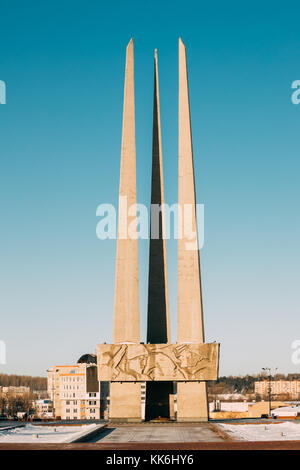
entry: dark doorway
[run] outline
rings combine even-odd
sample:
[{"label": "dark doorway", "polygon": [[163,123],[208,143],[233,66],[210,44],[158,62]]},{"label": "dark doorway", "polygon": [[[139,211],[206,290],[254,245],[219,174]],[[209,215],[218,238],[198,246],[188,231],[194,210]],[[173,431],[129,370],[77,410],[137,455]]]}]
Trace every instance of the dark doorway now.
[{"label": "dark doorway", "polygon": [[158,419],[170,419],[170,396],[173,395],[173,382],[163,382],[146,382],[146,396],[145,419],[146,421]]}]

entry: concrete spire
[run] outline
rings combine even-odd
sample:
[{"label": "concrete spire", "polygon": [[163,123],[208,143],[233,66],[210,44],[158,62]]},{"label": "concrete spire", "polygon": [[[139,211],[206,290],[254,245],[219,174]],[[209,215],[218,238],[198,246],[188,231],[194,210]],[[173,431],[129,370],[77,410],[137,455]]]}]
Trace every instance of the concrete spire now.
[{"label": "concrete spire", "polygon": [[[116,262],[113,339],[113,343],[140,343],[139,296],[138,271],[138,248],[136,216],[136,168],[135,133],[134,75],[133,39],[131,39],[127,47],[126,58],[124,94],[122,139],[119,198],[118,232]],[[110,382],[110,421],[128,421],[139,422],[141,418],[141,383]],[[130,226],[130,239],[127,235]],[[127,214],[130,209],[130,216]]]},{"label": "concrete spire", "polygon": [[156,208],[151,213],[151,230],[158,238],[150,238],[149,263],[148,298],[147,335],[147,342],[152,344],[157,343],[166,343],[170,342],[169,309],[167,267],[166,241],[165,238],[165,214],[163,205],[159,214],[156,207],[164,204],[164,190],[163,173],[162,152],[160,111],[159,88],[158,71],[157,50],[155,50],[154,63],[154,92],[153,115],[152,168],[151,199],[151,208]]},{"label": "concrete spire", "polygon": [[[148,303],[147,328],[147,342],[152,344],[159,343],[170,343],[169,308],[166,247],[165,230],[164,191],[162,153],[161,128],[158,71],[157,50],[155,50],[154,61],[154,87],[153,120],[152,165],[151,200],[151,233],[149,255]],[[159,416],[168,418],[173,412],[173,402],[171,397],[173,396],[173,382],[161,381],[163,382],[147,382],[146,387],[146,401],[145,414],[146,420],[156,419]],[[158,206],[162,206],[158,213]]]},{"label": "concrete spire", "polygon": [[188,249],[191,242],[190,238],[192,231],[197,235],[196,212],[196,202],[191,126],[186,54],[186,49],[181,39],[179,39],[179,162],[178,203],[184,212],[186,205],[190,205],[191,209],[191,218],[190,231],[187,232],[188,226],[185,222],[185,224],[182,238],[178,240],[178,342],[204,342],[204,335],[201,286],[198,240],[196,238],[196,249]]},{"label": "concrete spire", "polygon": [[[187,207],[191,207],[189,225],[185,219],[184,227],[179,227],[179,233],[182,228],[182,238],[178,240],[178,342],[204,342],[204,334],[202,300],[198,239],[194,237],[194,249],[189,249],[193,232],[197,235],[196,210],[196,202],[191,125],[186,55],[186,49],[181,39],[179,39],[179,163],[178,202],[184,214]],[[177,421],[208,421],[208,408],[206,382],[177,382]]]},{"label": "concrete spire", "polygon": [[[127,47],[126,56],[125,81],[124,92],[123,119],[121,158],[119,201],[118,232],[116,262],[113,339],[114,343],[131,342],[140,343],[139,297],[138,268],[138,242],[137,237],[133,236],[137,233],[136,214],[137,214],[136,207],[132,206],[136,204],[136,161],[135,138],[135,114],[134,91],[134,68],[133,39],[131,39]],[[128,237],[128,227],[130,227],[131,238]],[[130,216],[127,214],[130,208]]]}]

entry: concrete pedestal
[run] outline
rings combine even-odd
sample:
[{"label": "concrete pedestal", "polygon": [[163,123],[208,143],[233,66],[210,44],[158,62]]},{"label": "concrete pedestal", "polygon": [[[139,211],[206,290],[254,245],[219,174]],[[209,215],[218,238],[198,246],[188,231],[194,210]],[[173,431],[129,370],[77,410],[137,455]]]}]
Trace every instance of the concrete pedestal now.
[{"label": "concrete pedestal", "polygon": [[142,418],[141,413],[141,383],[129,382],[110,382],[110,405],[109,418],[111,422],[141,422]]},{"label": "concrete pedestal", "polygon": [[204,422],[208,421],[208,406],[206,386],[206,382],[177,382],[177,422]]}]

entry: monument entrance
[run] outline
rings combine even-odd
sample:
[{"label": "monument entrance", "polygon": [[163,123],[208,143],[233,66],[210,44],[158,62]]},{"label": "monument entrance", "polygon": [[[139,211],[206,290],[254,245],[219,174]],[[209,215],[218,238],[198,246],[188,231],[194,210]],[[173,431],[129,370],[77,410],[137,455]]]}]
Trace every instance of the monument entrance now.
[{"label": "monument entrance", "polygon": [[[146,382],[145,420],[175,419],[174,404],[174,383],[177,388],[177,421],[208,421],[208,409],[206,381],[218,379],[219,343],[204,343],[204,335],[199,253],[197,236],[196,203],[186,55],[185,45],[179,39],[179,158],[178,199],[179,207],[190,206],[192,210],[189,230],[180,228],[178,233],[182,234],[178,241],[178,342],[171,344],[170,329],[165,224],[163,171],[157,52],[154,58],[154,91],[152,160],[151,206],[147,322],[147,344],[140,343],[139,295],[138,284],[138,243],[137,236],[136,188],[135,118],[133,39],[127,45],[125,76],[119,202],[115,287],[113,344],[101,344],[97,346],[99,381],[110,381],[110,420],[120,422],[141,422],[141,383]],[[153,229],[155,223],[153,207],[160,206],[158,226]],[[188,249],[193,234],[195,234],[195,249]],[[130,225],[131,237],[124,236],[124,228]],[[122,202],[127,197],[127,207],[131,207],[129,216]]]}]

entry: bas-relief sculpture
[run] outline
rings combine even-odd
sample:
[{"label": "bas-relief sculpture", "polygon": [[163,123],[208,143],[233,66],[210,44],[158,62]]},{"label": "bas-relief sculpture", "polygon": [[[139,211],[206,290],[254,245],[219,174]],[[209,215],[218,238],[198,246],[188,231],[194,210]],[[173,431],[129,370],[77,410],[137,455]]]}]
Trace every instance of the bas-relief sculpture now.
[{"label": "bas-relief sculpture", "polygon": [[104,344],[98,345],[99,380],[106,381],[184,381],[216,380],[218,371],[219,344],[215,343],[196,344],[184,343],[178,343],[174,344]]}]

